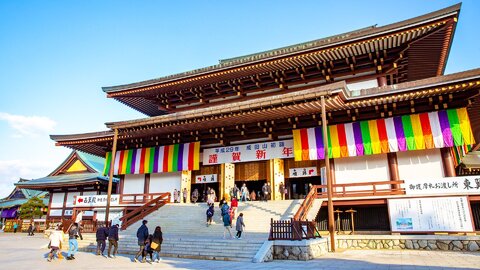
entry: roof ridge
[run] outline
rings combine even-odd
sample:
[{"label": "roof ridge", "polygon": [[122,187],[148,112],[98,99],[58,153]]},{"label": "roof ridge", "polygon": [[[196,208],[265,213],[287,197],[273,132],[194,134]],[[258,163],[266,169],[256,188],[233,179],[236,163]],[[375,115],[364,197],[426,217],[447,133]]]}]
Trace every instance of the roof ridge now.
[{"label": "roof ridge", "polygon": [[[370,29],[362,28],[364,31],[356,30],[313,41],[316,42],[325,41],[321,44],[317,44],[314,46],[294,51],[289,51],[272,55],[268,55],[269,52],[281,50],[287,48],[291,48],[291,46],[283,47],[282,48],[250,55],[227,59],[223,63],[221,59],[219,64],[165,76],[133,83],[111,86],[102,87],[102,90],[107,93],[117,92],[136,88],[149,86],[161,83],[166,83],[171,81],[184,79],[190,76],[197,76],[208,73],[216,72],[220,70],[253,63],[257,61],[266,61],[275,57],[283,57],[291,54],[304,52],[328,46],[333,46],[338,43],[352,42],[355,39],[365,38],[366,34],[375,35],[381,34],[385,31],[390,31],[400,27],[408,27],[440,17],[453,12],[459,12],[462,3],[459,3],[454,5],[422,15],[378,27],[374,27]],[[249,56],[256,59],[249,59],[245,60],[244,58]],[[261,53],[268,53],[262,57]],[[365,35],[363,37],[358,34]],[[297,45],[291,45],[294,47]]]}]

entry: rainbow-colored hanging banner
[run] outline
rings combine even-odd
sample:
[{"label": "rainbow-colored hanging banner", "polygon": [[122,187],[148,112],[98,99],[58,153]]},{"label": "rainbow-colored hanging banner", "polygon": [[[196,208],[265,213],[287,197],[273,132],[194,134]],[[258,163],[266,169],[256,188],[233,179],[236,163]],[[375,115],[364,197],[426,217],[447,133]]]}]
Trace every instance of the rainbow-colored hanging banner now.
[{"label": "rainbow-colored hanging banner", "polygon": [[456,167],[461,163],[463,158],[466,154],[472,150],[472,145],[464,145],[460,146],[452,147],[450,151],[451,151],[451,155],[452,155],[455,167]]},{"label": "rainbow-colored hanging banner", "polygon": [[[166,172],[172,172],[186,170],[199,170],[199,164],[200,142],[192,142],[194,143],[179,144],[164,146],[136,149],[132,149],[117,151],[115,156],[114,171],[114,175],[135,174],[157,173]],[[104,169],[104,175],[109,174],[111,160],[112,156],[110,151],[106,155],[106,161]]]},{"label": "rainbow-colored hanging banner", "polygon": [[[416,150],[457,146],[470,145],[475,143],[467,111],[465,108],[460,108],[417,114],[342,124],[328,126],[328,136],[329,158],[351,157],[401,151]],[[295,161],[325,159],[322,131],[322,126],[313,128],[293,130]]]}]

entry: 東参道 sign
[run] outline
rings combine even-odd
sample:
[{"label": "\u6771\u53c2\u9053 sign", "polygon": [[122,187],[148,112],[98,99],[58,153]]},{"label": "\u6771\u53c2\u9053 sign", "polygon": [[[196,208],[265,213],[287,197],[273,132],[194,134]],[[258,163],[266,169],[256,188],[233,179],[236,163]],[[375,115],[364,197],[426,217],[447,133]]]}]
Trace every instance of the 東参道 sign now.
[{"label": "\u6771\u53c2\u9053 sign", "polygon": [[436,194],[480,194],[480,176],[447,177],[443,178],[415,180],[407,179],[404,180],[404,184],[405,190],[407,195]]},{"label": "\u6771\u53c2\u9053 sign", "polygon": [[233,146],[222,147],[216,148],[204,149],[203,154],[203,165],[208,165],[228,163],[234,163],[254,161],[267,160],[277,158],[293,158],[293,140],[281,140],[283,141],[278,141],[257,143]]}]

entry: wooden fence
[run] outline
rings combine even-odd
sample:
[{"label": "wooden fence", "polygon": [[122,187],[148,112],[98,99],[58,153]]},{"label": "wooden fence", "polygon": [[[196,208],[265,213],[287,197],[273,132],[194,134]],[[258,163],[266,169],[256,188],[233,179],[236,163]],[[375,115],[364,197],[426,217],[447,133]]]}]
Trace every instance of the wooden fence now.
[{"label": "wooden fence", "polygon": [[287,220],[275,220],[271,219],[271,227],[270,231],[269,240],[296,240],[309,239],[314,238],[321,237],[316,227],[315,222],[309,221],[298,221],[293,219]]}]

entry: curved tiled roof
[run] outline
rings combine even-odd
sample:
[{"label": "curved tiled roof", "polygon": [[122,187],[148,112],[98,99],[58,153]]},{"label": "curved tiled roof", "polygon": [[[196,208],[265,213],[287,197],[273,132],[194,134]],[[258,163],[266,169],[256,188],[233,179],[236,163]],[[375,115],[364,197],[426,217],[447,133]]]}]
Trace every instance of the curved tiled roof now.
[{"label": "curved tiled roof", "polygon": [[[33,188],[37,189],[43,187],[52,187],[73,185],[94,183],[99,181],[108,182],[108,178],[101,173],[73,173],[71,174],[62,174],[54,176],[49,176],[32,180],[27,182],[15,183],[16,186],[21,188],[23,187],[31,189]],[[113,178],[113,182],[117,183],[119,181],[117,178]]]},{"label": "curved tiled roof", "polygon": [[333,46],[338,46],[346,43],[386,34],[433,20],[438,19],[456,12],[458,13],[461,7],[461,3],[433,12],[420,16],[399,22],[379,27],[372,26],[341,34],[281,48],[239,57],[232,58],[224,60],[220,60],[219,64],[207,67],[145,81],[121,85],[106,87],[102,87],[102,90],[107,93],[120,92],[126,90],[179,80],[201,75],[218,72],[222,70],[234,68],[239,66],[250,65],[258,62],[270,60],[296,54],[303,53]]}]

